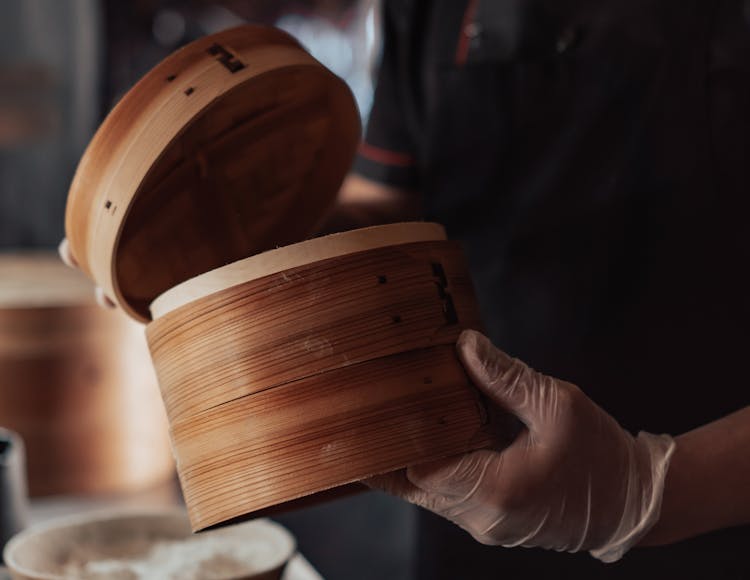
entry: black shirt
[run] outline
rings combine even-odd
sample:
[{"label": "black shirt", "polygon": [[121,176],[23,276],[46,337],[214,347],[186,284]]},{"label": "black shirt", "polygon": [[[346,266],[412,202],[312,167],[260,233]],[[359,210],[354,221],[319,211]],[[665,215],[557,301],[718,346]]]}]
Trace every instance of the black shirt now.
[{"label": "black shirt", "polygon": [[[426,219],[444,223],[451,237],[464,242],[488,333],[497,345],[543,372],[574,382],[628,429],[678,434],[750,404],[747,351],[750,346],[750,230],[747,226],[750,201],[750,3],[739,0],[398,0],[385,3],[383,60],[367,133],[354,169],[362,175],[387,184],[417,190],[423,195]],[[679,578],[750,578],[750,531],[744,528],[716,533],[666,548],[634,550],[619,564],[605,567],[584,556],[482,547],[449,524],[433,521],[423,529],[423,578],[507,578],[568,577],[630,578],[660,572]]]}]

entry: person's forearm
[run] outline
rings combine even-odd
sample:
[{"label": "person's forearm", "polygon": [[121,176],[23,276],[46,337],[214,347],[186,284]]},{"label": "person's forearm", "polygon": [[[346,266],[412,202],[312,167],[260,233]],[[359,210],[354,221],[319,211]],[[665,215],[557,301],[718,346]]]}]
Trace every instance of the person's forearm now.
[{"label": "person's forearm", "polygon": [[421,211],[418,194],[385,186],[353,174],[347,178],[342,187],[336,204],[327,215],[320,228],[319,233],[331,233],[393,222],[420,219]]},{"label": "person's forearm", "polygon": [[677,446],[667,476],[660,519],[640,544],[642,546],[667,544],[710,531],[750,522],[750,406],[676,438]]},{"label": "person's forearm", "polygon": [[415,219],[410,215],[402,211],[400,207],[379,202],[357,201],[350,202],[338,202],[328,214],[318,230],[318,234],[326,234],[346,231],[354,229]]}]

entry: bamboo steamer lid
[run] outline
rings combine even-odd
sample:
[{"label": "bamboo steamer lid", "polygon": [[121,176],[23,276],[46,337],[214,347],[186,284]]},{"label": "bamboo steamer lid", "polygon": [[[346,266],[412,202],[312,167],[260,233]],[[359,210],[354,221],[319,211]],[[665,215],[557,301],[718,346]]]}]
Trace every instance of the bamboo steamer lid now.
[{"label": "bamboo steamer lid", "polygon": [[66,232],[73,256],[85,272],[130,315],[143,322],[149,319],[148,305],[163,292],[199,274],[271,248],[296,242],[310,234],[332,201],[351,163],[360,133],[360,122],[355,102],[346,84],[309,55],[292,37],[277,29],[246,25],[197,40],[162,61],[124,96],[100,127],[83,156],[70,189],[66,214]]}]

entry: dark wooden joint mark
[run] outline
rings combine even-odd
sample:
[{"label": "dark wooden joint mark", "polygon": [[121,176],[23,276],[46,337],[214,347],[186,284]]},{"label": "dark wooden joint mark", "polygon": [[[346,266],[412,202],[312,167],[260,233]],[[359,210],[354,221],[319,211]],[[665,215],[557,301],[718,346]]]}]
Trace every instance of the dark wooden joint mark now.
[{"label": "dark wooden joint mark", "polygon": [[387,283],[387,278],[385,275],[382,275],[378,276],[378,282],[379,284],[383,284]]},{"label": "dark wooden joint mark", "polygon": [[117,210],[117,206],[113,204],[110,200],[106,200],[104,205],[105,211],[109,213],[110,215],[114,216]]},{"label": "dark wooden joint mark", "polygon": [[176,79],[176,75],[174,74],[172,74],[168,76],[167,75],[166,80],[167,82],[171,82],[175,80]]},{"label": "dark wooden joint mark", "polygon": [[477,391],[477,399],[476,404],[481,426],[487,426],[490,422],[490,414],[488,410],[490,404],[487,398],[481,392]]},{"label": "dark wooden joint mark", "polygon": [[210,55],[215,56],[217,61],[233,74],[245,68],[245,64],[240,61],[237,57],[230,52],[224,47],[216,43],[215,43],[206,50]]},{"label": "dark wooden joint mark", "polygon": [[192,87],[188,87],[184,92],[184,94],[187,96],[191,96],[189,95],[193,94],[195,89]]},{"label": "dark wooden joint mark", "polygon": [[453,325],[459,322],[458,316],[452,296],[448,291],[448,283],[444,268],[442,264],[438,262],[431,263],[433,276],[436,278],[436,284],[439,297],[442,303],[443,313],[445,319],[448,325]]},{"label": "dark wooden joint mark", "polygon": [[433,276],[437,278],[440,286],[445,289],[448,285],[447,278],[442,264],[438,262],[431,263]]}]

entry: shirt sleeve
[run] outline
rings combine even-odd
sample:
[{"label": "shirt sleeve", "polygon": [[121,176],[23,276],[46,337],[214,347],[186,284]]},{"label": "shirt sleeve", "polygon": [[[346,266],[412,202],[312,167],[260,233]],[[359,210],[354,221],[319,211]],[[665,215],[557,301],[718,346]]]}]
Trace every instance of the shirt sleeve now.
[{"label": "shirt sleeve", "polygon": [[408,88],[407,83],[401,82],[406,55],[404,51],[407,38],[399,34],[398,18],[395,12],[398,2],[385,1],[383,11],[383,49],[373,103],[363,140],[360,145],[354,164],[354,172],[367,178],[383,184],[404,189],[417,189],[417,171],[415,150],[405,114],[405,93]]}]

